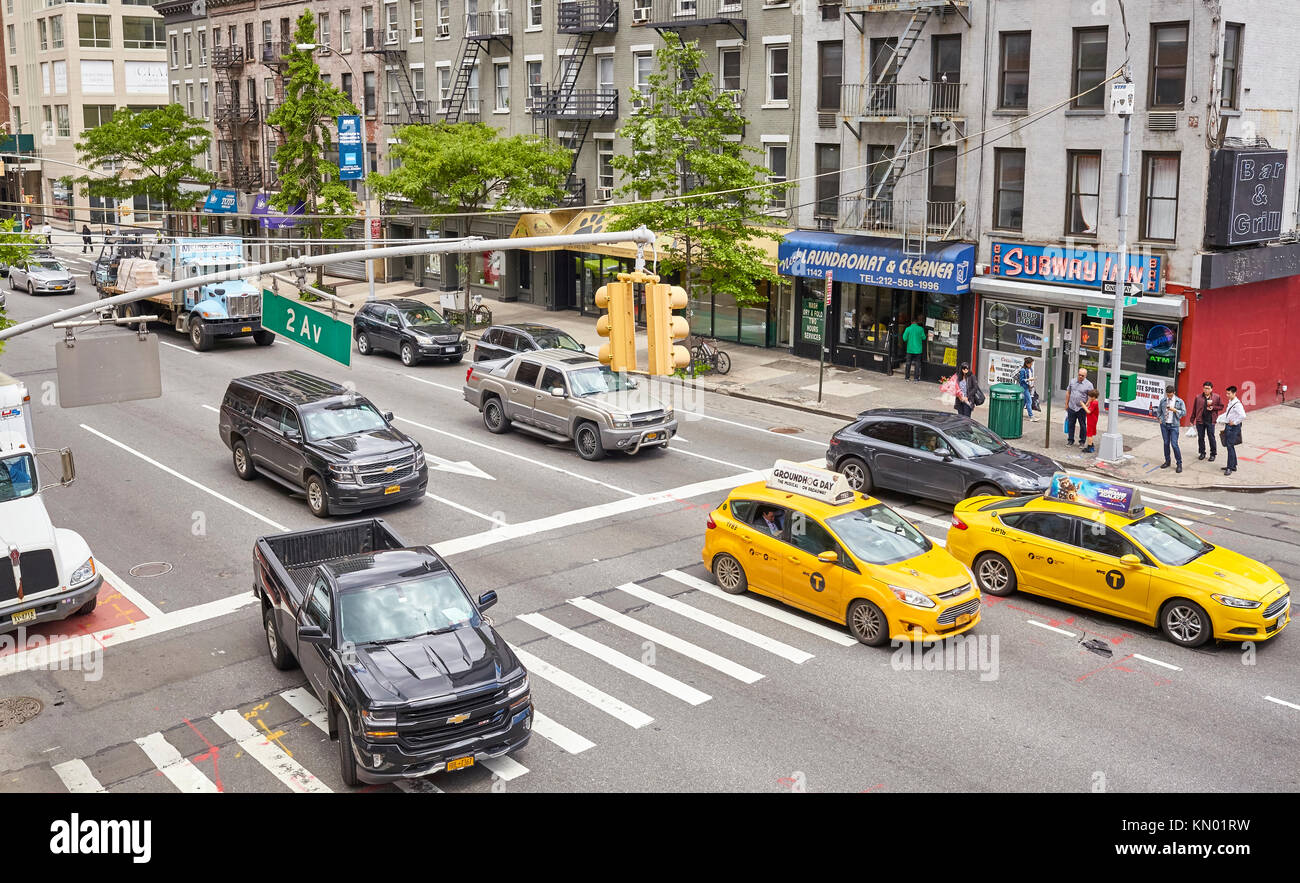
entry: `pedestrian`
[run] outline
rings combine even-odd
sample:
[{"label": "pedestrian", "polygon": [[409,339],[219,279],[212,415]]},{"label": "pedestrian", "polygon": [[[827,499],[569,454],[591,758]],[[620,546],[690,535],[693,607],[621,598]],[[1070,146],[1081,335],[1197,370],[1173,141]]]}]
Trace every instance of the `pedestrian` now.
[{"label": "pedestrian", "polygon": [[1168,468],[1171,464],[1171,449],[1177,465],[1176,472],[1182,473],[1182,460],[1178,437],[1181,421],[1186,415],[1186,405],[1176,394],[1174,385],[1170,384],[1166,388],[1166,396],[1159,401],[1156,409],[1163,442],[1164,461],[1161,468]]},{"label": "pedestrian", "polygon": [[1088,391],[1085,405],[1086,419],[1086,447],[1082,448],[1083,453],[1091,454],[1096,453],[1095,442],[1100,411],[1099,392],[1094,388]]},{"label": "pedestrian", "polygon": [[83,243],[83,253],[87,253],[91,251],[92,247],[92,232],[88,224],[84,223],[81,232]]},{"label": "pedestrian", "polygon": [[1218,416],[1224,409],[1224,403],[1219,395],[1213,391],[1213,382],[1207,381],[1202,385],[1203,393],[1194,400],[1191,415],[1191,422],[1195,426],[1198,440],[1198,460],[1206,459],[1207,439],[1209,450],[1209,461],[1214,462],[1217,452],[1217,445],[1215,435],[1215,426]]},{"label": "pedestrian", "polygon": [[1227,451],[1227,464],[1223,471],[1225,475],[1229,475],[1237,470],[1237,462],[1236,447],[1242,443],[1242,425],[1245,415],[1244,407],[1237,397],[1237,386],[1227,386],[1226,391],[1228,399],[1225,409],[1218,419],[1219,423],[1223,424],[1221,440]]},{"label": "pedestrian", "polygon": [[[911,323],[903,332],[902,336],[906,349],[905,380],[921,380],[921,360],[924,349],[924,344],[927,338],[927,333],[919,317],[914,317]],[[915,377],[911,376],[915,365]]]},{"label": "pedestrian", "polygon": [[1022,389],[1026,411],[1030,421],[1036,422],[1038,418],[1034,415],[1033,406],[1033,389],[1035,380],[1032,366],[1034,361],[1032,357],[1026,357],[1021,369],[1017,372],[1016,379]]},{"label": "pedestrian", "polygon": [[964,417],[972,417],[973,409],[984,401],[984,396],[967,362],[963,362],[960,367],[957,378],[957,391],[955,403],[955,410]]},{"label": "pedestrian", "polygon": [[52,245],[52,227],[48,221],[43,223],[41,229],[41,233],[45,238],[46,245],[48,246]]},{"label": "pedestrian", "polygon": [[1075,428],[1077,423],[1080,439],[1080,445],[1085,444],[1085,435],[1086,405],[1089,391],[1093,390],[1093,385],[1087,378],[1087,369],[1081,366],[1077,372],[1076,379],[1070,382],[1067,391],[1067,445],[1072,447],[1075,443]]}]

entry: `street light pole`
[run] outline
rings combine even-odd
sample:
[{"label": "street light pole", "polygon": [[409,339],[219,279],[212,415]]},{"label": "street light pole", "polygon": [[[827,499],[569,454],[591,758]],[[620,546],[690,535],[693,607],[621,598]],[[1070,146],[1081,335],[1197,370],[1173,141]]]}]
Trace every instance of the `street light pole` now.
[{"label": "street light pole", "polygon": [[1115,302],[1109,343],[1110,365],[1107,374],[1108,418],[1106,431],[1100,439],[1099,460],[1116,464],[1123,459],[1124,451],[1123,436],[1119,426],[1119,378],[1121,371],[1121,359],[1124,305],[1128,292],[1128,199],[1131,169],[1131,125],[1135,99],[1135,90],[1130,69],[1126,66],[1122,82],[1113,83],[1111,87],[1111,110],[1123,117],[1122,155],[1118,197],[1118,235]]}]

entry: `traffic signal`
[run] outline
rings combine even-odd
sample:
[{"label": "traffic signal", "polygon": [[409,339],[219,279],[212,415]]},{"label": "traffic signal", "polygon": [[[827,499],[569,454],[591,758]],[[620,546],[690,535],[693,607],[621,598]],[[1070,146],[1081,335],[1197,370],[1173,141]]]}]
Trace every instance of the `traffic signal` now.
[{"label": "traffic signal", "polygon": [[1095,350],[1106,350],[1106,326],[1101,324],[1090,324],[1082,326],[1080,330],[1080,348]]},{"label": "traffic signal", "polygon": [[690,327],[685,317],[673,315],[673,311],[687,306],[687,294],[684,288],[656,282],[645,285],[649,365],[648,372],[653,375],[667,376],[690,364],[690,355],[685,347],[675,345],[675,341],[690,336]]},{"label": "traffic signal", "polygon": [[608,311],[597,320],[597,333],[609,339],[608,343],[601,345],[599,352],[599,360],[616,371],[634,371],[638,368],[636,362],[635,317],[632,284],[624,281],[609,282],[596,291],[595,300],[597,307]]}]

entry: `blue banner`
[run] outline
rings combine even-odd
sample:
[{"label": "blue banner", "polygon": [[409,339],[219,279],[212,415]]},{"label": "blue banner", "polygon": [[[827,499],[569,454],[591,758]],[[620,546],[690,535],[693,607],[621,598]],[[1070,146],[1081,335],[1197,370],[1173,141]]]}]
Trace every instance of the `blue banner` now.
[{"label": "blue banner", "polygon": [[907,255],[898,240],[809,231],[793,231],[785,236],[778,249],[778,272],[783,275],[825,279],[828,274],[836,281],[903,289],[958,294],[969,293],[974,264],[975,246],[963,243],[949,244],[923,255]]},{"label": "blue banner", "polygon": [[205,199],[203,211],[207,213],[236,213],[238,209],[237,200],[237,192],[233,190],[211,189]]},{"label": "blue banner", "polygon": [[302,214],[305,208],[303,202],[296,205],[288,215],[271,210],[269,206],[269,198],[267,194],[261,193],[256,195],[250,214],[261,216],[258,223],[265,229],[283,229],[292,227],[299,223],[299,219],[292,216]]},{"label": "blue banner", "polygon": [[337,142],[339,154],[339,180],[358,180],[364,178],[363,157],[364,149],[360,116],[352,115],[343,115],[338,117],[337,123],[338,135]]},{"label": "blue banner", "polygon": [[[1101,289],[1103,281],[1117,281],[1120,275],[1118,253],[1087,248],[1025,245],[1021,243],[993,241],[991,245],[990,275],[1006,278],[1055,283]],[[1162,258],[1153,254],[1129,253],[1126,261],[1128,268],[1127,281],[1140,283],[1144,294],[1158,295],[1161,289],[1162,275]]]}]

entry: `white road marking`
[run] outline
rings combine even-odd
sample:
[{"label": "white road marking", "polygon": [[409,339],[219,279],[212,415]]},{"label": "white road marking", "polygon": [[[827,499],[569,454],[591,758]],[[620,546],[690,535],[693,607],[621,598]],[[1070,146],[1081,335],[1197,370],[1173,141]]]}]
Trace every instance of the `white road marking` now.
[{"label": "white road marking", "polygon": [[492,523],[498,526],[506,526],[506,521],[495,517],[483,514],[451,500],[426,492],[425,497],[429,498],[448,506]]},{"label": "white road marking", "polygon": [[191,347],[187,347],[174,344],[161,340],[158,342],[162,345],[185,352],[192,355],[199,355],[199,353]]},{"label": "white road marking", "polygon": [[811,654],[727,620],[640,585],[628,583],[618,586],[619,590],[721,632],[798,664],[813,658]]},{"label": "white road marking", "polygon": [[130,447],[85,424],[80,424],[81,428],[159,469],[261,521],[281,532],[288,532],[289,528],[276,522],[222,494]]},{"label": "white road marking", "polygon": [[306,688],[294,688],[282,692],[278,694],[292,707],[324,733],[328,734],[327,708]]},{"label": "white road marking", "polygon": [[426,461],[430,467],[436,470],[450,472],[467,476],[495,480],[494,476],[487,473],[469,461],[453,461],[425,453]]},{"label": "white road marking", "polygon": [[249,755],[286,786],[297,793],[332,793],[332,789],[328,788],[309,771],[295,761],[291,757],[248,722],[238,710],[230,709],[214,715],[211,719],[239,745],[240,749]]},{"label": "white road marking", "polygon": [[571,754],[578,754],[595,746],[595,744],[579,734],[539,712],[534,711],[533,732],[541,736]]},{"label": "white road marking", "polygon": [[709,695],[600,643],[559,624],[539,613],[520,614],[517,619],[628,674],[693,705],[699,705],[711,699]]},{"label": "white road marking", "polygon": [[504,781],[510,781],[529,772],[527,767],[507,755],[497,758],[488,758],[481,761],[482,765]]},{"label": "white road marking", "polygon": [[1148,496],[1157,499],[1171,499],[1185,502],[1196,503],[1201,505],[1224,509],[1230,511],[1237,511],[1237,507],[1200,498],[1181,495],[1162,490],[1153,492],[1143,488],[1142,492],[1144,496]]},{"label": "white road marking", "polygon": [[215,784],[166,740],[162,733],[157,732],[134,740],[159,771],[182,793],[219,793]]},{"label": "white road marking", "polygon": [[463,387],[454,387],[441,384],[404,372],[403,376],[421,383],[449,391],[459,394],[463,394]]},{"label": "white road marking", "polygon": [[1030,619],[1025,622],[1040,628],[1052,631],[1070,637],[1078,637],[1077,633],[1072,632]]},{"label": "white road marking", "polygon": [[679,435],[673,435],[673,441],[681,442],[686,443],[690,443],[690,441]]},{"label": "white road marking", "polygon": [[678,450],[676,453],[697,458],[729,467],[744,470],[748,470],[752,468],[750,467],[710,457],[690,451],[684,450]]},{"label": "white road marking", "polygon": [[1132,654],[1133,658],[1143,661],[1175,671],[1181,671],[1182,668],[1162,661],[1139,654],[1136,653]]},{"label": "white road marking", "polygon": [[950,518],[941,518],[918,512],[911,509],[900,507],[891,507],[897,512],[905,516],[914,521],[918,521],[944,527],[950,527],[952,523]]},{"label": "white road marking", "polygon": [[1300,705],[1296,704],[1270,696],[1263,697],[1268,701],[1300,711]]},{"label": "white road marking", "polygon": [[155,617],[163,615],[162,611],[118,576],[100,560],[96,559],[95,566],[101,575],[128,600],[149,617]]},{"label": "white road marking", "polygon": [[807,619],[785,608],[765,603],[750,595],[732,595],[723,591],[713,584],[686,573],[674,569],[663,572],[662,575],[711,596],[780,622],[805,632],[825,639],[842,646],[852,646],[858,643],[854,638],[842,632],[824,625],[820,622]]},{"label": "white road marking", "polygon": [[568,599],[569,604],[616,626],[748,684],[752,684],[764,676],[742,665],[670,633],[646,624],[585,597]]},{"label": "white road marking", "polygon": [[220,413],[219,408],[207,404],[203,404],[202,407],[215,413]]},{"label": "white road marking", "polygon": [[578,678],[511,644],[512,649],[528,671],[529,675],[543,679],[634,728],[639,728],[653,722],[653,718],[594,687]]},{"label": "white road marking", "polygon": [[1216,514],[1210,510],[1168,500],[1164,500],[1147,493],[1143,491],[1144,500],[1149,505],[1153,502],[1157,504],[1159,508],[1171,508],[1183,510],[1205,515]]},{"label": "white road marking", "polygon": [[106,793],[106,789],[96,778],[82,759],[77,758],[51,767],[56,774],[71,793]]}]

